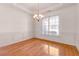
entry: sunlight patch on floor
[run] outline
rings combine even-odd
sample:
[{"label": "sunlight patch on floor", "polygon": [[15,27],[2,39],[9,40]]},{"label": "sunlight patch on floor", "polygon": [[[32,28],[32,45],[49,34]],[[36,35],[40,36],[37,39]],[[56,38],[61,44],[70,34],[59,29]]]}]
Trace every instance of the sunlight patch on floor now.
[{"label": "sunlight patch on floor", "polygon": [[47,53],[54,56],[58,56],[59,54],[59,49],[55,47],[47,45],[44,45],[44,49],[45,53]]}]

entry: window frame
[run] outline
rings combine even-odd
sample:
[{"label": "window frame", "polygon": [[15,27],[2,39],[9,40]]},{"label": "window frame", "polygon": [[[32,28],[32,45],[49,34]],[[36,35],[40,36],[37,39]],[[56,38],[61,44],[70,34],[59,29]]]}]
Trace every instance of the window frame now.
[{"label": "window frame", "polygon": [[[45,35],[53,35],[58,36],[59,35],[59,16],[55,15],[51,16],[49,16],[42,19],[42,34]],[[52,17],[57,17],[58,19],[58,29],[56,30],[54,30],[50,31],[50,28],[49,27],[54,25],[50,25],[50,18]],[[48,31],[45,31],[44,28],[44,23],[43,22],[47,17],[48,21]],[[55,33],[57,34],[53,33],[51,32],[57,32]],[[49,32],[51,33],[53,34],[49,34]],[[56,22],[56,21],[55,20],[55,22]],[[57,24],[56,23],[56,25],[57,25]]]}]

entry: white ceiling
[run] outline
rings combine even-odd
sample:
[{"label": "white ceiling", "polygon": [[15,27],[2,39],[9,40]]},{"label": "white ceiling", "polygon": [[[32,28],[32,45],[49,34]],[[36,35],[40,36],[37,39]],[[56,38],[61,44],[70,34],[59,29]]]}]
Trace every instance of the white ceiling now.
[{"label": "white ceiling", "polygon": [[39,3],[41,4],[35,3],[29,3],[25,4],[20,4],[22,5],[27,9],[28,9],[32,12],[38,11],[39,8],[40,13],[43,9],[44,10],[52,6],[53,7],[57,5],[60,5],[58,4],[46,3]]},{"label": "white ceiling", "polygon": [[70,3],[38,3],[40,4],[36,3],[19,3],[15,4],[12,4],[15,6],[31,14],[34,14],[38,12],[39,9],[39,13],[44,13],[52,11],[58,9],[58,8],[72,5],[76,5],[72,3],[68,4]]}]

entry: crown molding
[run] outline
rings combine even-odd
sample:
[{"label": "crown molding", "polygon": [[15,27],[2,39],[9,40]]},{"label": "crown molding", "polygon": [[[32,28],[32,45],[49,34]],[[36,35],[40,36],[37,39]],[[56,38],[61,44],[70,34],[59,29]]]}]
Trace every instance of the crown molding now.
[{"label": "crown molding", "polygon": [[14,3],[13,6],[20,9],[25,12],[31,14],[33,14],[33,12],[31,12],[31,11],[27,9],[23,6],[19,4]]}]

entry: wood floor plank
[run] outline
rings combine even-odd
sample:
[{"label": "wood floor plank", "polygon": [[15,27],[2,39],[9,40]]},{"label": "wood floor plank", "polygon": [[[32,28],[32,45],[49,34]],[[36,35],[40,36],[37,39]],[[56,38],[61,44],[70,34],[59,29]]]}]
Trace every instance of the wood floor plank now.
[{"label": "wood floor plank", "polygon": [[13,44],[8,46],[2,47],[0,49],[0,56],[79,56],[79,53],[75,46],[65,44],[51,41],[46,40],[37,38],[34,38],[27,40]]}]

